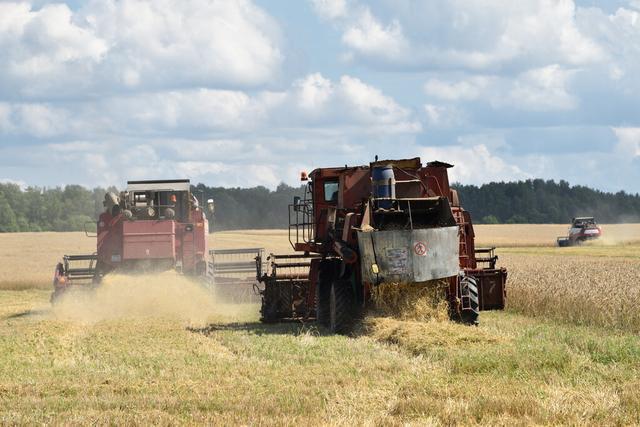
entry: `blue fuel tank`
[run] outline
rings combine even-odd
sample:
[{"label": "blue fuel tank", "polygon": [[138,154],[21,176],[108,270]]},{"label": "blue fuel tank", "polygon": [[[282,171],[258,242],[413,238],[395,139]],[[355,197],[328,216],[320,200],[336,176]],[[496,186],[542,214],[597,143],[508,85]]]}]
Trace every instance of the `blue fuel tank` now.
[{"label": "blue fuel tank", "polygon": [[393,203],[391,199],[395,199],[396,195],[396,185],[393,167],[394,166],[389,165],[385,166],[378,166],[373,168],[372,173],[372,184],[373,188],[372,190],[374,199],[384,199],[376,201],[379,208],[388,209],[392,207]]}]

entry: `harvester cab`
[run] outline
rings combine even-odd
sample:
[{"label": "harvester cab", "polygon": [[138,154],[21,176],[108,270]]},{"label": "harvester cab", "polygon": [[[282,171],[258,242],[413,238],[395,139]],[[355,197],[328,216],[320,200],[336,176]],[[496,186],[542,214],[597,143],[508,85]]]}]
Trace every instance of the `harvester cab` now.
[{"label": "harvester cab", "polygon": [[423,167],[419,158],[410,159],[377,161],[365,166],[315,169],[310,175],[304,199],[296,198],[290,208],[290,241],[297,255],[270,255],[269,266],[259,279],[264,285],[262,292],[262,321],[302,318],[313,318],[337,332],[346,332],[353,317],[370,303],[373,289],[383,283],[406,284],[420,283],[427,286],[434,281],[447,281],[451,316],[470,323],[476,322],[480,309],[502,309],[504,305],[506,269],[495,269],[494,248],[475,249],[473,228],[469,214],[461,208],[456,191],[450,188],[447,171],[452,165],[440,162],[432,162]]}]

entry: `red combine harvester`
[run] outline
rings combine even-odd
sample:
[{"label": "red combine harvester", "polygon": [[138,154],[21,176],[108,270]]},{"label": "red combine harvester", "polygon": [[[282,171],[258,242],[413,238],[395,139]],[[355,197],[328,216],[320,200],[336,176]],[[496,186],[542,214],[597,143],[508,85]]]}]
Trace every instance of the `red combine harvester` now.
[{"label": "red combine harvester", "polygon": [[[65,255],[62,262],[57,264],[54,276],[52,302],[73,286],[99,284],[103,277],[112,272],[156,272],[174,269],[185,275],[211,279],[208,281],[236,284],[240,282],[239,273],[243,278],[252,273],[246,273],[248,265],[255,273],[255,258],[263,249],[239,250],[208,250],[209,223],[197,199],[191,192],[189,179],[173,180],[129,181],[126,190],[118,194],[110,192],[105,195],[104,210],[97,222],[97,251],[88,255]],[[213,215],[213,200],[208,200],[208,210]],[[242,257],[225,263],[227,256]]]},{"label": "red combine harvester", "polygon": [[335,332],[347,333],[353,319],[370,303],[373,288],[382,283],[426,283],[444,279],[448,281],[448,299],[452,318],[468,323],[476,323],[480,310],[504,309],[507,269],[496,267],[495,248],[475,248],[473,227],[470,216],[460,205],[456,190],[449,187],[448,172],[449,164],[434,161],[423,166],[419,158],[414,159],[376,161],[368,166],[325,168],[313,170],[303,199],[295,198],[289,209],[290,241],[297,254],[269,256],[266,271],[259,271],[258,280],[263,283],[261,317],[264,322],[297,319],[315,319]]},{"label": "red combine harvester", "polygon": [[566,247],[579,245],[587,241],[598,239],[603,235],[602,228],[598,225],[593,217],[576,217],[578,218],[573,218],[572,223],[569,229],[569,235],[557,238],[558,247]]}]

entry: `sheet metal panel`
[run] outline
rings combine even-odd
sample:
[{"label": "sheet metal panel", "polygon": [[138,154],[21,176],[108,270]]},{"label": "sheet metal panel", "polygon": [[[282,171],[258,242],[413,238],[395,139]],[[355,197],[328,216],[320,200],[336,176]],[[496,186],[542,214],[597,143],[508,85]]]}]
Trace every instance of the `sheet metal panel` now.
[{"label": "sheet metal panel", "polygon": [[164,221],[144,220],[126,221],[123,224],[123,241],[122,260],[155,259],[176,259],[175,242],[175,221],[169,220]]},{"label": "sheet metal panel", "polygon": [[[421,282],[449,277],[457,275],[460,269],[459,262],[459,247],[458,226],[450,227],[408,230],[389,230],[365,232],[358,232],[363,280],[373,283],[380,282],[391,282],[404,283]],[[375,263],[378,267],[379,273],[375,273],[372,267]]]}]

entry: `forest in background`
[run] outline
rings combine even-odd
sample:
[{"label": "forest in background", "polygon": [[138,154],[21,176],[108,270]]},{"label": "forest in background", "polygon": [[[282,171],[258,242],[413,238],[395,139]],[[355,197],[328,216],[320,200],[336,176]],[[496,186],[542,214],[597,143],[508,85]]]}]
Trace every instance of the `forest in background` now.
[{"label": "forest in background", "polygon": [[[575,216],[594,216],[601,223],[640,222],[640,195],[623,192],[608,193],[582,186],[572,186],[565,181],[556,182],[537,179],[516,182],[476,185],[456,185],[463,207],[471,213],[475,223],[567,223]],[[102,188],[88,189],[78,185],[52,188],[30,187],[22,190],[17,184],[0,184],[0,232],[47,231],[80,231],[85,229],[85,224],[94,222],[103,208],[102,204],[106,190]],[[301,196],[304,189],[281,184],[274,191],[264,187],[244,188],[209,187],[199,184],[192,189],[199,200],[204,201],[211,198],[215,200],[216,214],[211,224],[213,230],[286,228],[288,224],[287,207],[296,195]]]}]

